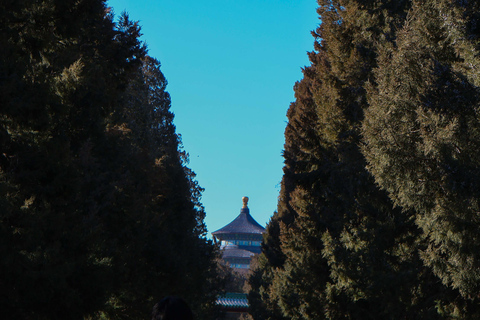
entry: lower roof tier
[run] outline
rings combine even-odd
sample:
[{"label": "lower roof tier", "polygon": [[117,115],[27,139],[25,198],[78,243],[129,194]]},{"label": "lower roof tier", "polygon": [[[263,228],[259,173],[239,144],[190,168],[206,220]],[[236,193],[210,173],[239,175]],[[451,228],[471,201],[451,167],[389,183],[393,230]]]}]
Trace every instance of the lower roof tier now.
[{"label": "lower roof tier", "polygon": [[232,258],[250,258],[255,255],[255,252],[250,251],[244,249],[237,246],[226,246],[222,251],[222,257],[223,259]]},{"label": "lower roof tier", "polygon": [[262,241],[263,239],[263,235],[261,234],[251,234],[245,233],[247,234],[238,233],[234,233],[228,234],[214,234],[214,237],[218,240],[235,240],[256,241]]}]

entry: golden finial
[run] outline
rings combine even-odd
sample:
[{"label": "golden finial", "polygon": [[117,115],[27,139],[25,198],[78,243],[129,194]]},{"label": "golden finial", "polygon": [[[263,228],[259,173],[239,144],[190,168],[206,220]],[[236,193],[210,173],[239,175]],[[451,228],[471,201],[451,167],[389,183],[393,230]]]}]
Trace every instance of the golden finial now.
[{"label": "golden finial", "polygon": [[248,197],[244,197],[242,198],[243,204],[243,208],[247,208],[248,206],[248,202],[249,198]]}]

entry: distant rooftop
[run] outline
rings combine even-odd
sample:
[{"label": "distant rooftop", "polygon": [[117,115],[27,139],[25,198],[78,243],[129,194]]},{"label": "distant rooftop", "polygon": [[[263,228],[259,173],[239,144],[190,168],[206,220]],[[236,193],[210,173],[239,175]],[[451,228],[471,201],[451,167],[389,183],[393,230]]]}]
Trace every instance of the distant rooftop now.
[{"label": "distant rooftop", "polygon": [[234,245],[235,246],[228,246],[224,247],[223,255],[222,255],[224,259],[233,258],[250,258],[255,255],[255,253],[248,250],[242,249],[238,246]]},{"label": "distant rooftop", "polygon": [[215,236],[226,234],[262,234],[265,232],[265,228],[260,225],[255,220],[250,214],[248,206],[248,197],[243,197],[243,206],[239,214],[233,221],[222,228],[212,233]]},{"label": "distant rooftop", "polygon": [[249,305],[247,297],[247,295],[242,293],[227,293],[224,295],[219,297],[217,300],[216,304],[227,310],[236,311],[248,311]]}]

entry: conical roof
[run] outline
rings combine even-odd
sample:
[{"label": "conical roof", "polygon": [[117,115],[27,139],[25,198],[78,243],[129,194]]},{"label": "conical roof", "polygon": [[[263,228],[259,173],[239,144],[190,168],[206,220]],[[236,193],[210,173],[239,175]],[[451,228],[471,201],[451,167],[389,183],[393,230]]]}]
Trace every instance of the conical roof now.
[{"label": "conical roof", "polygon": [[244,197],[244,206],[241,210],[239,215],[231,222],[222,228],[212,233],[215,236],[223,234],[262,234],[265,232],[265,228],[260,225],[250,214],[249,209],[247,205],[248,198]]}]

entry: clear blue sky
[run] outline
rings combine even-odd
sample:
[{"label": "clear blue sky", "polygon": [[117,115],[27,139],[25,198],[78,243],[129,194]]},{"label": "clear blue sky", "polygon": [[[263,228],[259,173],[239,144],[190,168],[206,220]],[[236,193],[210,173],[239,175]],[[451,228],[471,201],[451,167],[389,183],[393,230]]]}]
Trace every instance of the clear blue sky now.
[{"label": "clear blue sky", "polygon": [[313,50],[313,38],[310,33],[318,24],[316,0],[207,0],[203,1],[183,0],[109,0],[107,4],[113,8],[117,16],[123,11],[128,11],[131,20],[139,21],[151,56],[160,60],[163,72],[168,81],[167,89],[171,95],[177,133],[181,134],[185,150],[190,154],[190,167],[197,175],[198,182],[205,190],[201,199],[207,215],[205,220],[209,234],[230,222],[239,214],[243,196],[249,196],[250,213],[264,227],[276,209],[282,174],[283,160],[282,155],[287,108],[294,99],[293,84],[302,78],[301,68],[309,64],[307,52]]}]

